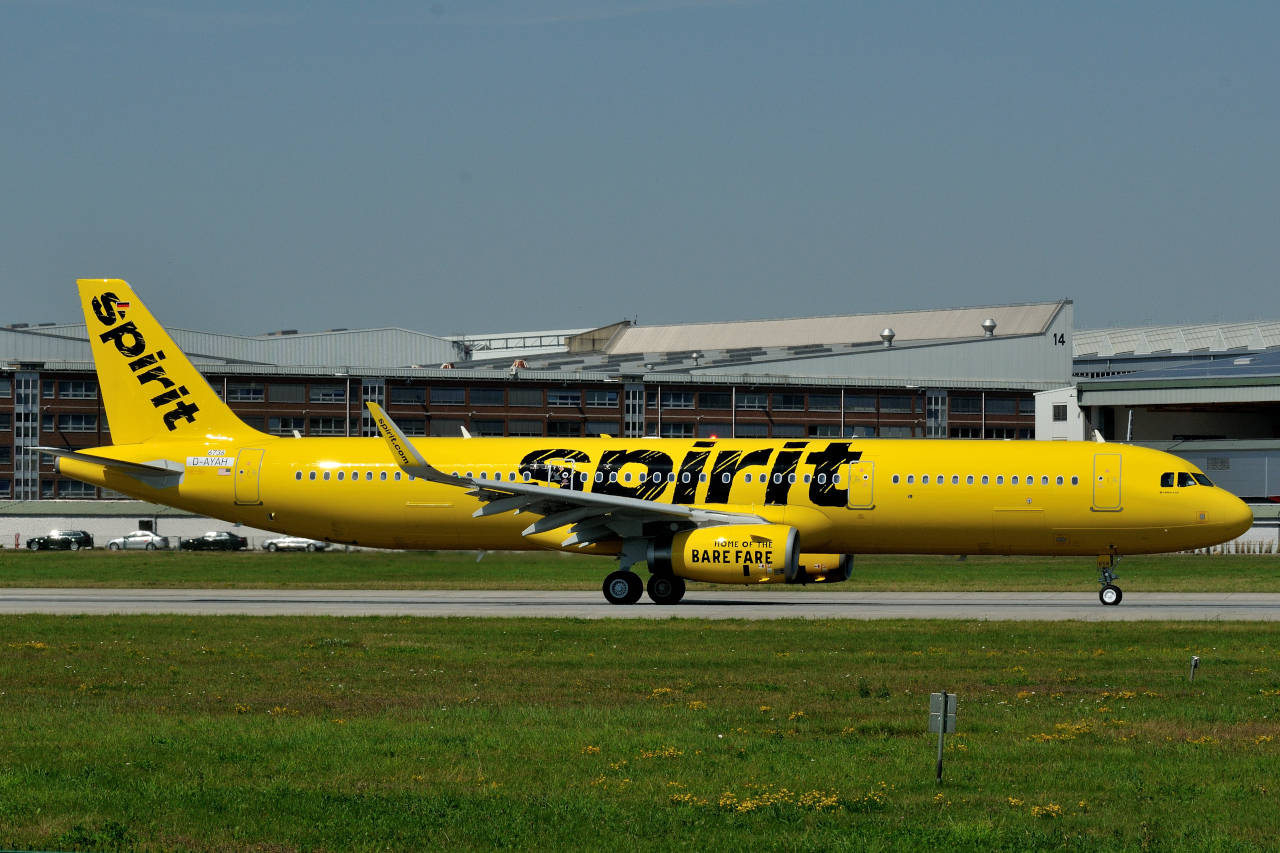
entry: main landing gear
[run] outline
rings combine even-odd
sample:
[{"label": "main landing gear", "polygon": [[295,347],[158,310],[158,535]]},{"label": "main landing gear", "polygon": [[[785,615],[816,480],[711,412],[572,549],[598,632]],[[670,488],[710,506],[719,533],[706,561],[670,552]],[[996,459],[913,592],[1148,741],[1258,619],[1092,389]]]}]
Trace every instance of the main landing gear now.
[{"label": "main landing gear", "polygon": [[1100,602],[1104,605],[1117,605],[1121,602],[1123,595],[1122,590],[1112,583],[1117,575],[1113,571],[1119,559],[1116,554],[1098,556],[1097,564],[1100,574],[1099,581],[1102,585],[1099,594]]},{"label": "main landing gear", "polygon": [[[612,604],[635,604],[645,590],[645,585],[639,575],[628,570],[614,571],[606,577],[603,586],[603,592],[607,601]],[[650,599],[658,604],[676,604],[681,600],[686,590],[685,579],[669,574],[653,574],[649,580],[647,590]]]}]

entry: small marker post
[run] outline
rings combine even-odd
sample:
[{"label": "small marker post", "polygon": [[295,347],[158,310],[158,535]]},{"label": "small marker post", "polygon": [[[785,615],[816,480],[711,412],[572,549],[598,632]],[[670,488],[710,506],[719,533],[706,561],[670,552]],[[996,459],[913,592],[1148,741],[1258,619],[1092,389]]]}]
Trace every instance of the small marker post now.
[{"label": "small marker post", "polygon": [[1191,658],[1190,665],[1189,681],[1193,682],[1200,660],[1198,656],[1193,655]]},{"label": "small marker post", "polygon": [[943,691],[931,694],[930,699],[929,731],[936,731],[938,735],[938,747],[936,767],[936,780],[939,785],[942,780],[944,737],[946,733],[954,733],[956,729],[956,695]]}]

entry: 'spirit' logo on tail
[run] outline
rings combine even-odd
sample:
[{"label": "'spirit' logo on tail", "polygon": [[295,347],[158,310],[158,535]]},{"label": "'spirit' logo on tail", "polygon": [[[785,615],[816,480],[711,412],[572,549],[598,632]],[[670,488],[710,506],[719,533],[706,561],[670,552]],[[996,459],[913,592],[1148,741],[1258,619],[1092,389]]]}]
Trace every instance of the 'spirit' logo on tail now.
[{"label": "'spirit' logo on tail", "polygon": [[167,357],[162,349],[148,354],[145,338],[132,321],[117,324],[125,315],[130,303],[121,301],[113,292],[106,292],[94,298],[91,304],[95,317],[108,329],[99,336],[102,343],[111,342],[123,358],[129,359],[128,367],[143,388],[150,382],[158,383],[162,391],[149,399],[155,408],[164,409],[163,418],[166,427],[171,431],[175,430],[179,421],[194,422],[198,406],[183,399],[189,392],[185,386],[178,385],[168,377],[161,363]]}]

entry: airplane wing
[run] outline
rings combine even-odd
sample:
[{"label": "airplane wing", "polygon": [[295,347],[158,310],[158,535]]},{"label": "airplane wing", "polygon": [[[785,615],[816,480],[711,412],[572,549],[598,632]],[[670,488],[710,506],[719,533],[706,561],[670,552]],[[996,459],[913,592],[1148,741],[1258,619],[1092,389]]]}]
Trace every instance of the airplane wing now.
[{"label": "airplane wing", "polygon": [[477,517],[526,512],[541,516],[522,532],[525,536],[543,533],[570,525],[570,534],[561,545],[582,547],[604,541],[640,537],[645,522],[666,521],[692,528],[730,524],[759,524],[767,521],[754,514],[727,512],[621,496],[601,494],[533,483],[484,480],[447,474],[430,465],[377,403],[368,402],[368,407],[380,432],[401,469],[415,477],[468,489],[468,493],[484,503],[473,515]]},{"label": "airplane wing", "polygon": [[180,463],[165,459],[156,460],[145,463],[133,463],[60,448],[37,446],[29,448],[31,452],[88,463],[101,465],[109,470],[126,475],[152,487],[163,488],[179,484],[185,472],[185,466]]}]

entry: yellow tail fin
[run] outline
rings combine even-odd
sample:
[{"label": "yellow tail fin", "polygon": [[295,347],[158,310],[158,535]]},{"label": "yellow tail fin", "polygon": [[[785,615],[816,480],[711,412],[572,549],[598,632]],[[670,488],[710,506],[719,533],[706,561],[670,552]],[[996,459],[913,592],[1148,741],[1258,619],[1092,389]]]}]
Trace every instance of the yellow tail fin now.
[{"label": "yellow tail fin", "polygon": [[78,285],[106,415],[114,444],[133,444],[151,440],[182,439],[203,437],[228,438],[256,433],[230,410],[126,283],[117,279],[80,279]]}]

